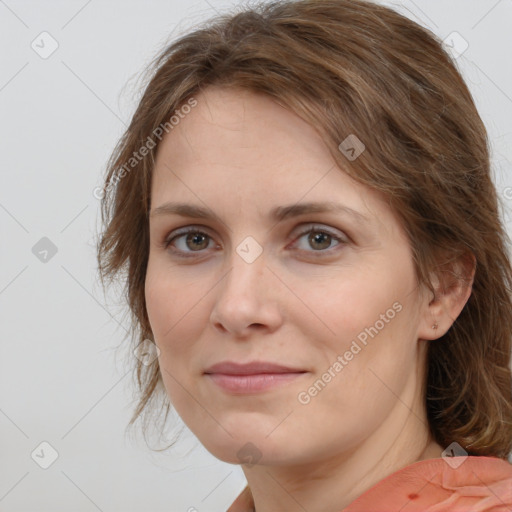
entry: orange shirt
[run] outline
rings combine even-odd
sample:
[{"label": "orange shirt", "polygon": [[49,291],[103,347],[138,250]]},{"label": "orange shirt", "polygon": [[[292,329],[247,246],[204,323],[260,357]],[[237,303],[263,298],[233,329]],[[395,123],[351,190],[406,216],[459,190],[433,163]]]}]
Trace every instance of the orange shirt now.
[{"label": "orange shirt", "polygon": [[[438,458],[419,461],[405,467],[384,478],[362,494],[340,512],[512,512],[512,465],[505,460],[494,457],[469,456],[465,457]],[[228,510],[228,512],[253,512],[254,502],[247,486]]]}]

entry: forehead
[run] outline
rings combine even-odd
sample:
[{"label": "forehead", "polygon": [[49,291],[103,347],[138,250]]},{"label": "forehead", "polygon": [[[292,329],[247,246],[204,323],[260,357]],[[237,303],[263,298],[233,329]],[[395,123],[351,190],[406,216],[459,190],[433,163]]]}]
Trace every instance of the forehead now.
[{"label": "forehead", "polygon": [[162,140],[158,150],[152,185],[152,208],[157,207],[167,201],[186,201],[215,209],[235,205],[238,213],[247,212],[251,205],[258,205],[261,214],[277,206],[305,201],[336,201],[362,213],[370,212],[377,220],[383,216],[382,208],[387,208],[375,192],[352,179],[338,167],[320,134],[308,123],[266,95],[246,90],[209,87],[195,97],[197,104]]},{"label": "forehead", "polygon": [[197,103],[164,138],[157,152],[172,156],[176,166],[180,163],[189,164],[202,160],[215,164],[241,165],[252,167],[257,163],[253,160],[258,157],[272,163],[274,169],[285,167],[287,161],[294,163],[305,156],[308,160],[321,157],[328,164],[332,164],[326,145],[314,128],[293,112],[283,107],[267,95],[239,88],[227,88],[216,86],[211,86],[195,96]]}]

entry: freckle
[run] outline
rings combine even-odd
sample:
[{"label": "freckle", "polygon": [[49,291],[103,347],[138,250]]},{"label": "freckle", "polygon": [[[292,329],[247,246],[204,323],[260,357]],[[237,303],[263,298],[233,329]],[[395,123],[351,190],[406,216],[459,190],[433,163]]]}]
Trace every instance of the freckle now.
[{"label": "freckle", "polygon": [[408,495],[408,497],[410,500],[414,500],[420,497],[419,496],[419,495],[415,493],[412,493]]}]

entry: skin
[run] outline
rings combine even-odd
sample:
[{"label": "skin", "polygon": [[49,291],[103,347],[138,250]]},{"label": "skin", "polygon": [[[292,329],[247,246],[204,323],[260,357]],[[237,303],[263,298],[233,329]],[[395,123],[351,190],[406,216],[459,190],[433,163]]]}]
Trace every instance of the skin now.
[{"label": "skin", "polygon": [[[240,464],[239,450],[250,441],[254,464],[242,465],[253,494],[257,512],[293,511],[338,512],[382,478],[415,461],[440,456],[444,448],[431,440],[424,408],[423,380],[427,343],[442,336],[460,313],[472,290],[453,287],[436,297],[416,282],[410,245],[399,222],[382,197],[348,177],[333,161],[322,138],[308,123],[265,96],[248,91],[211,86],[196,96],[198,105],[160,142],[151,189],[150,248],[145,291],[149,321],[160,353],[159,360],[164,386],[175,409],[208,451],[225,462]],[[208,366],[226,360],[241,362],[260,360],[301,368],[307,372],[284,385],[247,395],[223,391],[203,373]],[[307,404],[299,403],[298,394],[309,389],[367,327],[372,326],[397,302],[402,307],[361,349]],[[369,218],[365,225],[342,213],[311,213],[277,222],[266,217],[274,206],[326,200],[344,204]],[[210,208],[221,220],[153,214],[156,208],[172,200]],[[184,226],[195,226],[208,237],[187,243],[187,234],[175,239],[172,247],[193,256],[182,259],[163,245],[164,240]],[[264,251],[250,264],[235,249],[250,235]],[[341,243],[332,238],[317,242],[307,238],[325,230],[343,239]]]}]

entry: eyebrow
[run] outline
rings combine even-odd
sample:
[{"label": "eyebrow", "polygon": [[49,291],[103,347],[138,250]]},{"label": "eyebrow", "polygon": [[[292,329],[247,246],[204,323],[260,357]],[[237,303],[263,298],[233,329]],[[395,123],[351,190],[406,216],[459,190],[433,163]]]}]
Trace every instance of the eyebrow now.
[{"label": "eyebrow", "polygon": [[[269,213],[269,218],[279,222],[291,218],[305,214],[316,213],[342,213],[351,217],[360,224],[370,224],[370,219],[361,213],[345,205],[331,201],[313,202],[299,203],[291,205],[274,207]],[[154,209],[150,214],[151,217],[166,215],[179,215],[184,217],[212,219],[217,221],[223,223],[221,219],[210,209],[195,205],[184,203],[168,202]]]}]

